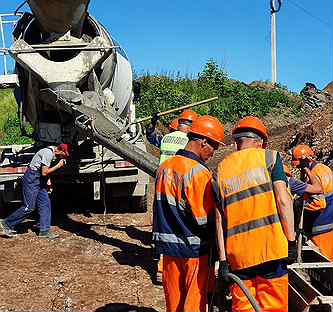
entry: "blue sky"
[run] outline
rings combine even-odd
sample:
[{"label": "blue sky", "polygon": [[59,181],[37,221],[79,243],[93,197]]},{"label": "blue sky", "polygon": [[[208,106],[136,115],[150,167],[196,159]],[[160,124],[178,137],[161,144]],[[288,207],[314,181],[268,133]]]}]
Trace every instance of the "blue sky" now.
[{"label": "blue sky", "polygon": [[[226,70],[230,78],[237,79],[248,83],[254,80],[271,80],[270,37],[270,23],[269,0],[240,0],[236,1],[218,0],[186,0],[160,1],[144,0],[139,2],[131,0],[114,1],[91,0],[89,13],[101,21],[126,51],[136,72],[141,73],[147,71],[153,74],[163,72],[180,73],[194,76],[203,69],[204,63],[212,57]],[[332,21],[333,9],[331,0],[283,0],[281,11],[277,15],[277,73],[278,81],[293,91],[299,91],[308,80],[322,88],[332,80],[333,65],[332,32]],[[23,0],[1,0],[0,12],[6,13],[14,10]]]}]

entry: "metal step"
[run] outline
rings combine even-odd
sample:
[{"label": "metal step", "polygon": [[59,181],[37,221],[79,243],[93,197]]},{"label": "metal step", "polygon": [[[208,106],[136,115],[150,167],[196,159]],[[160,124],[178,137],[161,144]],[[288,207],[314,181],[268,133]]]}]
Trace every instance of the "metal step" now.
[{"label": "metal step", "polygon": [[289,278],[289,307],[291,312],[333,312],[333,263],[328,261],[317,249],[310,246],[303,246],[302,251],[302,263],[295,263],[288,266]]}]

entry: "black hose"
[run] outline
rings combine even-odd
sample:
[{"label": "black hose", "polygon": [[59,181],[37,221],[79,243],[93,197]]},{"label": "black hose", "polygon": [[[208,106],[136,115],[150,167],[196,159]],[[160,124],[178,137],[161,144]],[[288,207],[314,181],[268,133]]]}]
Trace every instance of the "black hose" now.
[{"label": "black hose", "polygon": [[261,312],[261,310],[257,302],[251,294],[240,278],[234,274],[230,273],[228,273],[228,277],[234,281],[242,290],[245,295],[251,304],[255,311],[256,312]]}]

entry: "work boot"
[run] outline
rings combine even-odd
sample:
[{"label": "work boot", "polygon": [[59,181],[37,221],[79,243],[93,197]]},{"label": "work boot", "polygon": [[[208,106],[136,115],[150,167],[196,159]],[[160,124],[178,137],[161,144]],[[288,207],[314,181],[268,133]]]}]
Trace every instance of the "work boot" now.
[{"label": "work boot", "polygon": [[12,237],[16,236],[16,231],[11,229],[6,223],[5,220],[1,219],[0,222],[0,228],[2,231],[3,235],[4,235],[8,237]]},{"label": "work boot", "polygon": [[59,237],[59,235],[55,233],[48,231],[43,231],[39,233],[39,238],[54,239]]}]

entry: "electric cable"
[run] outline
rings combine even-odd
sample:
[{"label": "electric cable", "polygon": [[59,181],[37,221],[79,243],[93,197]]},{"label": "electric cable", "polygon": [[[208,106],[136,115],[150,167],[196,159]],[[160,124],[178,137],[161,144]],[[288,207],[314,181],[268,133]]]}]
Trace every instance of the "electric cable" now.
[{"label": "electric cable", "polygon": [[322,24],[331,28],[330,24],[327,21],[320,18],[314,15],[309,11],[295,1],[293,0],[289,0],[292,5],[293,5],[302,11],[306,14],[308,15]]}]

